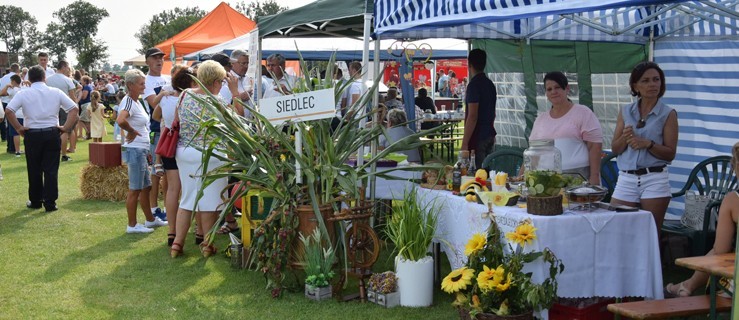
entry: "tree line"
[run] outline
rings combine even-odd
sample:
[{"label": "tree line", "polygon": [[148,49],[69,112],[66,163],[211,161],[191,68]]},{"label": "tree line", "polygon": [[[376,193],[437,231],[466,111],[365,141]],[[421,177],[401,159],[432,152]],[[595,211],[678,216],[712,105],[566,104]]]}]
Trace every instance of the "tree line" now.
[{"label": "tree line", "polygon": [[[68,50],[70,47],[76,56],[78,63],[76,67],[85,69],[102,68],[106,71],[125,71],[128,66],[112,65],[108,62],[109,54],[106,42],[97,37],[99,23],[109,16],[108,11],[83,0],[78,0],[67,6],[59,9],[53,13],[54,20],[48,24],[42,33],[38,28],[38,21],[32,14],[19,7],[8,5],[0,5],[0,41],[5,42],[9,57],[10,63],[19,62],[25,65],[37,64],[37,52],[42,51],[48,52],[52,60],[66,59]],[[153,15],[138,31],[135,35],[141,46],[135,50],[141,54],[147,49],[177,34],[202,18],[207,12],[199,8],[176,8]],[[275,0],[266,0],[262,2],[255,0],[247,4],[242,0],[232,7],[256,22],[256,17],[275,14],[288,9],[277,4]]]}]

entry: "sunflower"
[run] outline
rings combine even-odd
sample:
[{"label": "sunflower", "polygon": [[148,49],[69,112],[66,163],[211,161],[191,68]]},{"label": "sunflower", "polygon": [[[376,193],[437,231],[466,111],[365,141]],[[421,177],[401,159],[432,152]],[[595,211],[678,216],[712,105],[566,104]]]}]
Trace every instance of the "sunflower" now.
[{"label": "sunflower", "polygon": [[479,250],[483,249],[483,248],[486,243],[486,238],[485,234],[480,233],[476,233],[472,237],[465,246],[465,252],[464,252],[466,256],[471,256],[471,255]]},{"label": "sunflower", "polygon": [[[498,278],[494,279],[499,283],[496,284],[495,289],[496,291],[501,292],[508,290],[510,286],[512,281],[510,272],[505,278],[506,278],[505,282],[503,281],[503,277]],[[499,267],[500,270],[503,267]]]},{"label": "sunflower", "polygon": [[477,281],[479,288],[484,292],[490,291],[495,288],[500,281],[497,282],[495,281],[496,269],[491,269],[484,265],[483,266],[483,270],[478,274]]},{"label": "sunflower", "polygon": [[471,280],[474,276],[474,270],[466,267],[462,267],[451,272],[443,279],[441,286],[442,290],[448,293],[458,292],[467,288],[467,286],[471,284]]},{"label": "sunflower", "polygon": [[513,232],[506,234],[506,238],[511,241],[516,243],[522,246],[529,245],[536,239],[536,235],[535,231],[538,230],[529,223],[523,223],[517,227]]}]

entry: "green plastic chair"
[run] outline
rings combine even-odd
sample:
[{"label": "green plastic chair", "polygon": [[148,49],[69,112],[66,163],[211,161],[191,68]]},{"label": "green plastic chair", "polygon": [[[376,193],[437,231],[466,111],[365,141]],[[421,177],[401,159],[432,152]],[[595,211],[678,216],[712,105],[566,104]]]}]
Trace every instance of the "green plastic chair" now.
[{"label": "green plastic chair", "polygon": [[703,225],[702,230],[696,230],[692,228],[684,226],[680,221],[665,221],[661,228],[662,232],[669,235],[674,235],[687,237],[690,240],[693,256],[704,255],[712,248],[715,236],[715,226],[710,226],[710,218],[712,214],[718,214],[721,201],[726,193],[733,191],[737,188],[737,180],[734,169],[731,165],[731,157],[727,156],[715,156],[702,161],[696,165],[689,175],[686,183],[681,190],[672,194],[672,198],[683,196],[689,190],[694,190],[700,195],[707,195],[715,189],[718,193],[718,198],[711,202],[705,209]]},{"label": "green plastic chair", "polygon": [[519,175],[519,171],[523,163],[523,150],[511,149],[505,149],[501,150],[498,150],[489,155],[483,160],[482,167],[483,168],[488,171],[494,170],[498,172],[506,172],[511,177]]},{"label": "green plastic chair", "polygon": [[609,203],[617,182],[618,178],[619,172],[616,161],[617,154],[611,153],[604,157],[601,161],[600,173],[601,177],[601,183],[603,187],[607,188],[608,192],[602,201],[608,203]]}]

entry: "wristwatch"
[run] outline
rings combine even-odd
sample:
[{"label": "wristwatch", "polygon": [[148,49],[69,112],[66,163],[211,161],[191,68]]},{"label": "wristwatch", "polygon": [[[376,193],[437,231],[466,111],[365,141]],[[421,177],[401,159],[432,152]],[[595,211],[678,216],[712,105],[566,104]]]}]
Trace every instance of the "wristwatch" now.
[{"label": "wristwatch", "polygon": [[650,150],[655,144],[656,143],[652,140],[651,139],[650,144],[647,148],[647,150]]}]

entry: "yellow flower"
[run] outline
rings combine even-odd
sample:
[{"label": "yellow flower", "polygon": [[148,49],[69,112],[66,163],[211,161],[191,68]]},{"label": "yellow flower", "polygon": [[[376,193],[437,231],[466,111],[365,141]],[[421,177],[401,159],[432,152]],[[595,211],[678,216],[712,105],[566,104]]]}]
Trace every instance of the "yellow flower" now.
[{"label": "yellow flower", "polygon": [[461,307],[466,305],[468,301],[468,300],[467,296],[463,293],[461,292],[457,292],[456,295],[455,301],[451,304],[454,306],[456,306]]},{"label": "yellow flower", "polygon": [[499,280],[495,288],[497,290],[495,291],[502,292],[508,290],[511,284],[512,279],[511,278],[511,274],[509,273],[507,277],[505,282],[504,283],[502,277],[495,280]]},{"label": "yellow flower", "polygon": [[280,161],[284,162],[286,161],[286,157],[285,154],[280,154]]},{"label": "yellow flower", "polygon": [[442,290],[448,293],[458,292],[467,288],[467,286],[471,284],[471,280],[474,276],[474,270],[464,267],[451,271],[443,280],[441,286]]},{"label": "yellow flower", "polygon": [[472,298],[472,306],[476,309],[480,309],[480,303],[481,305],[480,299],[478,295],[473,295]]},{"label": "yellow flower", "polygon": [[483,248],[486,243],[486,238],[485,234],[480,233],[476,233],[472,237],[465,246],[465,252],[464,252],[466,256],[470,256],[471,255],[479,250],[483,249]]},{"label": "yellow flower", "polygon": [[486,266],[483,266],[483,270],[478,274],[477,281],[479,288],[484,292],[490,291],[496,287],[498,283],[495,282],[495,269],[491,269]]},{"label": "yellow flower", "polygon": [[514,242],[522,246],[529,245],[536,239],[536,235],[535,231],[538,230],[531,225],[532,224],[527,223],[523,223],[517,227],[513,232],[506,234],[506,238],[513,242]]}]

